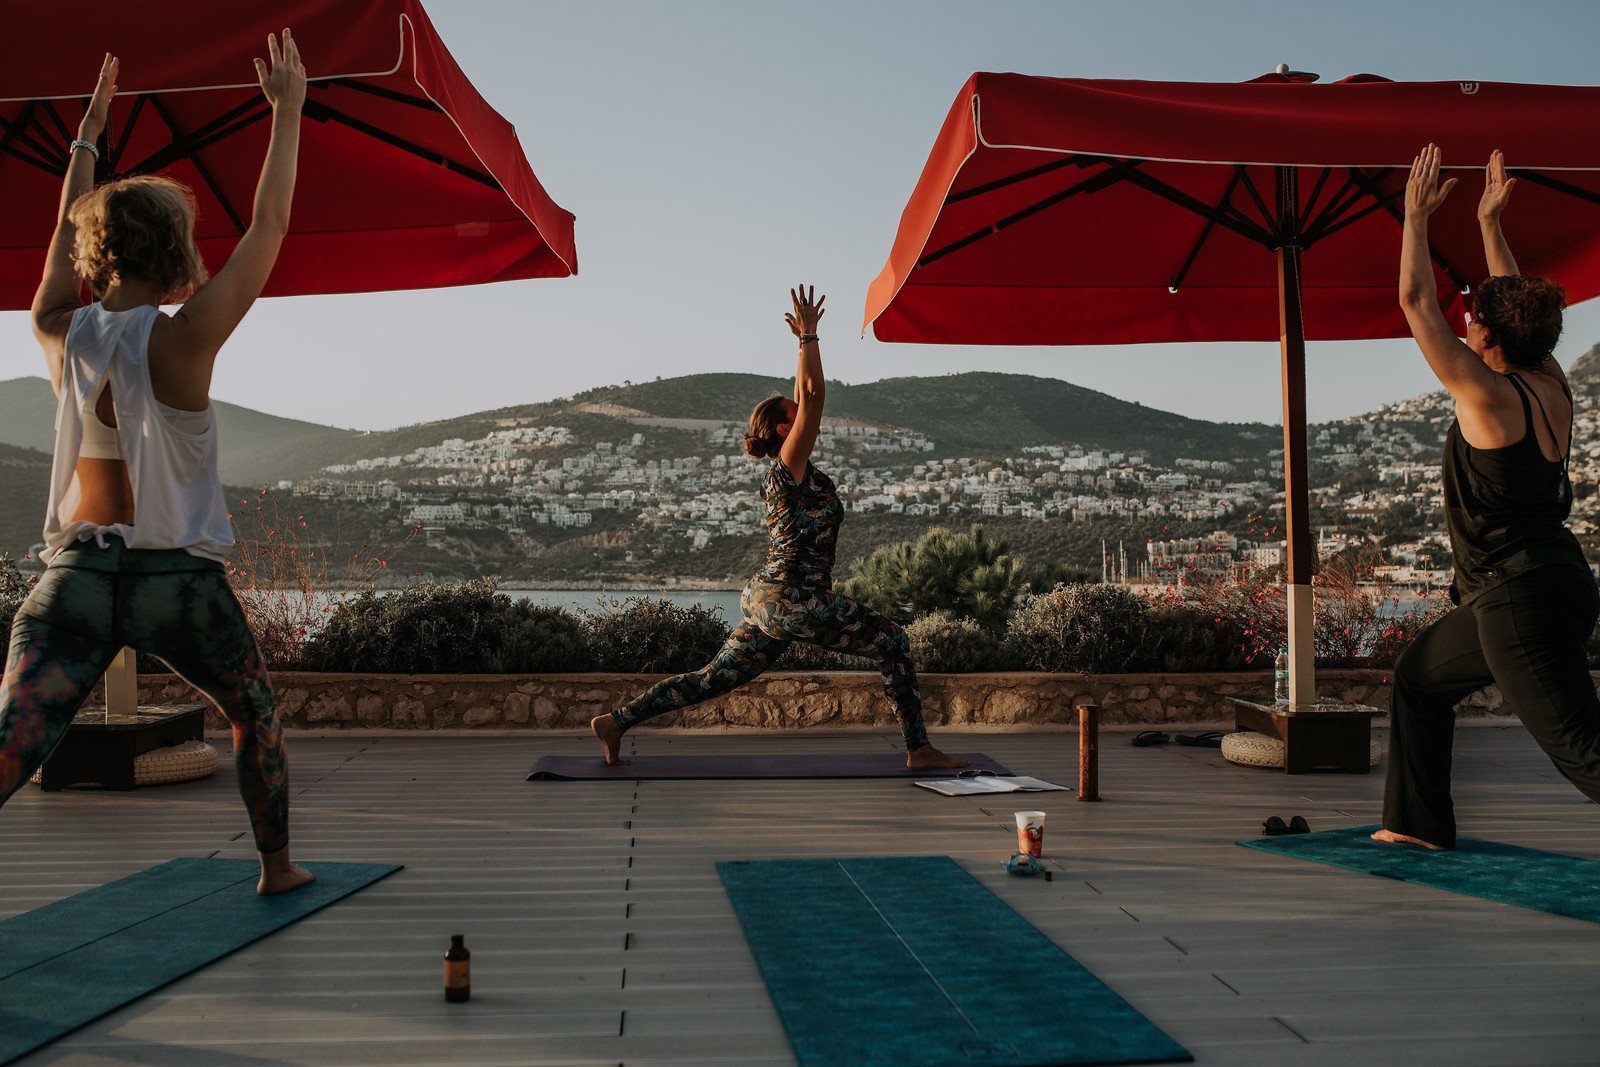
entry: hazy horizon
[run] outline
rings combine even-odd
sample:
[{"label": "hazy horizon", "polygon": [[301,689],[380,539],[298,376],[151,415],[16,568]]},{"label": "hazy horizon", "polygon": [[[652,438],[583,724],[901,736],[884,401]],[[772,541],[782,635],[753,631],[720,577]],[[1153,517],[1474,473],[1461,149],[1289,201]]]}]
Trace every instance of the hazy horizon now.
[{"label": "hazy horizon", "polygon": [[[979,369],[1050,376],[1151,407],[1209,421],[1274,423],[1282,419],[1276,343],[1021,348],[896,345],[857,337],[867,285],[883,265],[902,211],[953,96],[975,69],[1064,76],[1211,81],[1244,81],[1285,62],[1330,80],[1365,71],[1397,79],[1592,83],[1600,4],[1554,0],[1508,8],[1487,1],[1317,4],[1234,0],[1197,6],[1155,2],[1002,2],[978,8],[951,0],[820,1],[802,10],[724,0],[517,3],[512,0],[435,0],[427,8],[444,42],[487,101],[514,124],[534,171],[558,204],[576,213],[580,275],[456,289],[262,300],[223,351],[213,389],[217,399],[296,419],[355,429],[385,429],[520,403],[540,403],[602,385],[707,372],[793,373],[793,343],[782,321],[788,286],[806,280],[829,294],[822,345],[828,376],[851,383]],[[1308,403],[1312,422],[1353,416],[1438,387],[1412,341],[1314,342],[1308,348]],[[45,372],[24,312],[0,313],[0,380]],[[1600,300],[1572,308],[1558,358],[1566,364],[1600,339]],[[300,41],[315,75],[318,42]],[[1505,220],[1515,250],[1516,200]],[[1473,196],[1470,177],[1454,196]]]}]

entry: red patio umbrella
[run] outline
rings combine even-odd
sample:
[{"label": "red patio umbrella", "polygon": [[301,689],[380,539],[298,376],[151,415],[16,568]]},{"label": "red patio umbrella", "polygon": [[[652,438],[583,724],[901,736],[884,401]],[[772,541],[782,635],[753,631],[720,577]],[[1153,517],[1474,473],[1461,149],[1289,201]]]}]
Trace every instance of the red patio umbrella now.
[{"label": "red patio umbrella", "polygon": [[418,0],[237,0],[220,6],[211,0],[163,0],[158,9],[124,0],[87,0],[61,5],[3,0],[0,17],[9,30],[0,40],[0,309],[29,307],[51,231],[68,151],[104,52],[121,57],[121,76],[96,178],[161,171],[188,184],[198,197],[197,243],[212,269],[224,262],[247,225],[271,113],[254,79],[251,57],[265,56],[265,35],[289,26],[304,49],[310,80],[292,225],[264,295],[322,294],[449,286],[576,273],[572,215],[553,203],[531,171],[512,127],[480,97],[442,43]]},{"label": "red patio umbrella", "polygon": [[[1396,296],[1405,181],[1414,155],[1429,141],[1440,144],[1448,167],[1481,170],[1493,148],[1503,150],[1521,184],[1505,226],[1522,270],[1558,280],[1576,303],[1600,291],[1600,88],[1467,82],[1399,83],[1366,74],[1327,84],[1281,70],[1242,84],[1085,80],[977,73],[957,96],[904,213],[886,266],[869,289],[864,322],[880,340],[948,344],[1067,344],[1280,340],[1282,352],[1293,706],[1314,702],[1310,620],[1313,547],[1309,534],[1306,474],[1304,340],[1408,336]],[[1469,291],[1486,273],[1470,180],[1429,222],[1440,299],[1449,318],[1463,329]]]}]

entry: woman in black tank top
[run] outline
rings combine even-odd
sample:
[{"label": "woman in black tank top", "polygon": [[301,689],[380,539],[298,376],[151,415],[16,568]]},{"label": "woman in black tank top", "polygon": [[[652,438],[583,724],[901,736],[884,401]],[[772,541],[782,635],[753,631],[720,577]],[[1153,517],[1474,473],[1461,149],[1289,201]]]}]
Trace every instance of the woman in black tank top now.
[{"label": "woman in black tank top", "polygon": [[1600,700],[1588,669],[1585,645],[1600,612],[1600,593],[1578,542],[1565,524],[1573,499],[1568,467],[1574,411],[1565,376],[1551,354],[1561,330],[1565,292],[1547,280],[1520,276],[1498,221],[1514,186],[1498,150],[1490,159],[1478,212],[1491,277],[1479,287],[1463,344],[1440,311],[1427,238],[1427,217],[1442,203],[1456,179],[1439,184],[1440,151],[1431,144],[1414,162],[1407,186],[1399,298],[1420,349],[1455,401],[1457,417],[1448,430],[1442,467],[1447,524],[1454,559],[1453,610],[1422,633],[1396,664],[1392,698],[1392,730],[1383,819],[1375,840],[1444,849],[1455,846],[1456,829],[1449,787],[1455,703],[1492,682],[1562,774],[1590,798],[1600,801]]}]

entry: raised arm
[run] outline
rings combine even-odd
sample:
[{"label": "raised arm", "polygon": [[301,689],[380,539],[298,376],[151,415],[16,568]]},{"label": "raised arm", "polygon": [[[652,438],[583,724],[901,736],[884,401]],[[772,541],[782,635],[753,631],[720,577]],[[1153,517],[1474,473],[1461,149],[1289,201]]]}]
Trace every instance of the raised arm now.
[{"label": "raised arm", "polygon": [[117,90],[118,59],[107,53],[98,80],[69,156],[55,231],[47,251],[41,283],[32,304],[32,326],[45,354],[52,386],[59,394],[65,353],[65,342],[73,313],[82,306],[81,283],[73,264],[72,251],[77,230],[68,217],[69,209],[76,200],[92,190],[97,153],[79,142],[94,144],[105,130],[110,102]]},{"label": "raised arm", "polygon": [[183,305],[172,321],[170,354],[179,358],[208,393],[211,368],[218,351],[258,297],[274,265],[288,228],[297,166],[301,112],[306,93],[306,73],[290,30],[284,30],[280,41],[269,34],[267,38],[269,61],[254,60],[259,83],[273,110],[269,144],[254,197],[251,224],[224,266]]},{"label": "raised arm", "polygon": [[793,311],[785,314],[786,321],[800,342],[794,397],[797,409],[793,422],[780,450],[780,458],[792,478],[797,482],[803,479],[819,431],[825,400],[825,386],[817,330],[826,297],[816,299],[814,286],[808,291],[804,285],[791,292]]},{"label": "raised arm", "polygon": [[1503,378],[1486,366],[1482,359],[1456,336],[1448,325],[1439,304],[1428,243],[1428,218],[1443,202],[1458,179],[1452,178],[1439,186],[1440,150],[1430,143],[1414,161],[1407,184],[1400,269],[1399,300],[1414,337],[1435,374],[1457,403],[1474,410],[1486,410],[1502,400]]},{"label": "raised arm", "polygon": [[1478,209],[1478,217],[1490,276],[1516,276],[1520,272],[1500,226],[1500,216],[1508,202],[1517,179],[1507,178],[1503,154],[1498,148],[1492,154],[1485,171],[1485,187]]}]

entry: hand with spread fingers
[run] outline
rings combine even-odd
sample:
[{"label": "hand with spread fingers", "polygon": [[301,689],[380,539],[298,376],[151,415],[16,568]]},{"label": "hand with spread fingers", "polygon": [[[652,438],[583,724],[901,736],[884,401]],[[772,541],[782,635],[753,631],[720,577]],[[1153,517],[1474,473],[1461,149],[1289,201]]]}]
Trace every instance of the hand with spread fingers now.
[{"label": "hand with spread fingers", "polygon": [[1478,217],[1482,220],[1497,220],[1509,201],[1511,193],[1518,179],[1507,177],[1503,153],[1497,148],[1491,155],[1485,171],[1485,186],[1478,209]]},{"label": "hand with spread fingers", "polygon": [[1408,218],[1426,218],[1441,206],[1458,180],[1452,177],[1440,185],[1441,153],[1437,146],[1431,143],[1414,159],[1408,179],[1405,200],[1405,211]]},{"label": "hand with spread fingers", "polygon": [[259,81],[263,92],[274,109],[285,108],[301,109],[306,95],[306,75],[297,46],[289,29],[285,28],[281,35],[281,43],[272,33],[267,36],[269,60],[253,59]]},{"label": "hand with spread fingers", "polygon": [[793,311],[785,314],[785,320],[796,337],[816,336],[818,324],[824,313],[823,305],[826,297],[816,298],[814,285],[809,290],[802,284],[797,289],[790,289]]},{"label": "hand with spread fingers", "polygon": [[94,142],[105,130],[108,120],[109,106],[117,91],[116,81],[119,70],[119,59],[108,52],[104,58],[98,80],[79,128],[78,139]]}]

